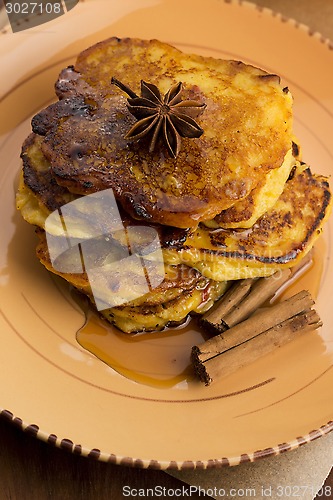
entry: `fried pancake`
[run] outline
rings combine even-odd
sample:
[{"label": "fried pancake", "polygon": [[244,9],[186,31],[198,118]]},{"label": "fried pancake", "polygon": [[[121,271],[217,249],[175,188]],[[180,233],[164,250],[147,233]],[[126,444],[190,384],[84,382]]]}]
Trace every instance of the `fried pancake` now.
[{"label": "fried pancake", "polygon": [[[297,263],[313,244],[329,214],[331,202],[327,179],[312,174],[298,163],[298,170],[294,173],[294,177],[286,182],[284,190],[274,207],[267,211],[252,228],[247,230],[227,229],[209,229],[201,224],[195,232],[190,233],[185,230],[159,225],[154,226],[158,232],[164,256],[167,262],[174,264],[184,263],[197,269],[210,278],[219,281],[269,275],[279,268],[285,266],[289,267]],[[49,176],[49,165],[40,154],[38,147],[39,137],[35,135],[35,140],[31,140],[24,151],[24,169],[39,172],[39,176],[25,175],[26,183],[32,178],[38,180],[27,187],[22,181],[17,197],[17,204],[25,220],[44,229],[46,217],[51,214],[43,202],[46,196],[49,206],[55,206],[53,183],[45,182],[43,175]],[[85,218],[85,213],[78,214],[78,222],[74,225],[75,233],[68,236],[73,238],[88,239],[92,217]],[[122,247],[128,250],[124,232],[119,231],[112,234],[112,238]],[[139,223],[123,212],[121,216],[125,228]],[[65,196],[62,200],[57,191],[57,203],[65,203],[67,195],[74,196],[62,187]],[[59,234],[59,227],[47,225],[55,235]]]},{"label": "fried pancake", "polygon": [[[166,44],[156,41],[111,38],[94,46],[80,54],[75,65],[62,72],[56,85],[59,100],[34,117],[32,123],[34,132],[44,136],[42,150],[51,164],[52,173],[58,184],[67,188],[70,192],[81,195],[112,188],[117,199],[132,218],[184,228],[196,226],[198,222],[211,219],[247,196],[267,172],[280,167],[292,144],[292,98],[289,91],[281,86],[279,77],[244,63],[186,54]],[[181,81],[184,86],[184,99],[193,99],[206,103],[206,109],[197,122],[205,131],[199,139],[183,139],[182,148],[176,159],[170,158],[162,146],[153,153],[149,153],[144,140],[137,142],[128,142],[124,137],[136,119],[127,110],[125,93],[110,83],[112,75],[123,81],[139,95],[140,79],[156,84],[162,93],[166,93],[172,85]]]},{"label": "fried pancake", "polygon": [[[31,134],[24,143],[22,149],[23,169],[16,196],[16,206],[26,221],[45,230],[45,221],[54,210],[58,210],[65,205],[81,197],[69,192],[66,188],[57,185],[52,174],[50,165],[40,148],[42,138],[35,134]],[[103,210],[103,205],[96,200],[93,206],[90,199],[85,197],[86,202],[77,206],[73,205],[71,211],[72,221],[67,221],[71,228],[70,238],[89,239],[92,232],[95,233],[95,224],[100,224],[103,234],[108,224],[105,220],[105,216],[110,217]],[[163,247],[177,247],[184,242],[189,230],[167,226],[152,225],[158,233]],[[119,208],[122,221],[125,227],[132,226],[139,223]],[[63,229],[48,219],[48,232],[56,236],[62,234]],[[112,235],[116,238],[122,238],[121,233]]]},{"label": "fried pancake", "polygon": [[282,166],[277,169],[271,170],[261,179],[257,185],[244,200],[239,201],[234,205],[228,209],[223,211],[219,214],[211,221],[205,221],[204,224],[212,229],[220,227],[225,229],[232,228],[251,228],[257,220],[269,209],[274,205],[283,191],[286,182],[293,168],[295,167],[296,162],[291,149],[286,156]]},{"label": "fried pancake", "polygon": [[21,171],[19,178],[18,189],[16,195],[16,207],[20,212],[22,216],[28,223],[44,229],[45,221],[50,213],[50,212],[32,191],[28,188],[24,182],[23,173]]},{"label": "fried pancake", "polygon": [[23,217],[29,223],[37,226],[43,228],[47,217],[49,216],[51,212],[74,200],[77,196],[71,193],[65,188],[57,184],[52,174],[49,163],[46,159],[41,150],[41,145],[43,138],[35,134],[30,134],[23,144],[21,155],[23,167],[16,196],[16,205],[18,210],[20,210]]},{"label": "fried pancake", "polygon": [[[143,331],[159,330],[171,324],[184,322],[189,313],[202,313],[210,307],[224,292],[226,288],[226,283],[217,283],[204,277],[197,271],[184,265],[174,266],[168,264],[165,268],[165,277],[158,287],[134,300],[128,301],[119,306],[104,309],[100,312],[108,321],[127,333],[133,333]],[[124,275],[113,273],[109,275],[107,284],[103,279],[99,281],[100,290],[94,289],[93,295],[87,273],[65,273],[53,268],[49,255],[45,232],[38,229],[39,242],[37,249],[37,255],[41,263],[50,271],[64,278],[78,290],[88,296],[93,304],[95,303],[96,293],[106,299],[107,294],[112,301],[115,293],[123,297],[130,296],[130,290],[136,281],[135,269],[129,271],[124,282]],[[106,251],[102,251],[103,241],[92,240],[90,245],[94,250],[93,254],[96,262],[103,255],[104,266],[106,260],[121,259],[121,254],[114,255],[114,247],[106,246]],[[74,269],[78,268],[77,253],[69,250],[63,257],[63,266]],[[108,254],[112,247],[112,255]]]},{"label": "fried pancake", "polygon": [[102,311],[102,315],[110,322],[116,326],[121,330],[128,333],[133,333],[141,331],[157,331],[162,329],[167,326],[175,326],[183,323],[190,314],[202,314],[212,306],[214,302],[222,296],[226,289],[227,284],[224,282],[218,282],[210,281],[210,283],[204,291],[197,288],[190,291],[185,291],[178,297],[167,302],[151,306],[147,305],[139,307],[123,306]]},{"label": "fried pancake", "polygon": [[23,144],[21,156],[23,163],[23,175],[24,183],[31,191],[37,195],[40,205],[48,211],[51,212],[59,208],[63,205],[77,198],[65,188],[57,184],[51,170],[50,166],[41,149],[41,145],[43,141],[42,137],[35,134],[30,134]]},{"label": "fried pancake", "polygon": [[329,216],[331,209],[332,201],[327,178],[322,176],[312,174],[309,168],[303,165],[295,172],[293,177],[286,182],[284,190],[275,205],[258,220],[253,227],[245,230],[229,229],[210,229],[202,225],[187,238],[181,249],[164,250],[164,258],[167,263],[176,265],[182,263],[197,269],[205,276],[215,280],[231,280],[262,276],[267,276],[284,267],[293,267],[305,256],[321,233],[323,225]]},{"label": "fried pancake", "polygon": [[[23,179],[20,183],[17,198],[18,207],[22,212],[23,217],[29,222],[44,229],[45,220],[52,211],[57,209],[69,202],[75,200],[80,196],[69,192],[65,187],[57,185],[51,171],[50,164],[46,159],[41,150],[42,137],[32,133],[23,144],[21,157],[23,161]],[[267,209],[272,207],[283,190],[284,184],[296,162],[295,158],[300,158],[300,147],[294,138],[292,153],[288,152],[282,166],[267,173],[245,199],[236,203],[233,207],[218,214],[213,220],[204,222],[207,227],[214,228],[222,227],[227,228],[247,228],[252,226],[255,222]],[[168,230],[163,229],[164,239],[179,241],[179,235],[184,241],[184,234],[181,229],[178,231],[170,226]],[[83,214],[79,215],[82,223],[81,228],[77,228],[77,237],[84,238],[89,238],[89,230],[83,222]],[[123,211],[122,218],[133,224],[134,220]]]},{"label": "fried pancake", "polygon": [[281,167],[268,172],[259,182],[246,198],[234,204],[233,206],[217,215],[213,220],[203,222],[206,226],[213,229],[219,227],[227,229],[230,228],[249,228],[269,209],[275,204],[284,189],[284,185],[287,180],[296,166],[297,161],[302,161],[301,148],[298,139],[294,136],[292,144],[292,150],[288,152]]}]

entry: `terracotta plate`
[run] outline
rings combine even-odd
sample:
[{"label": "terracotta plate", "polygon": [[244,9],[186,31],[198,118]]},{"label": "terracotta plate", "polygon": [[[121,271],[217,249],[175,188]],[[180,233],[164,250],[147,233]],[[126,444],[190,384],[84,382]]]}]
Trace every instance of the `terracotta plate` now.
[{"label": "terracotta plate", "polygon": [[73,62],[76,54],[89,45],[110,36],[156,38],[171,43],[185,51],[244,60],[279,74],[295,96],[295,130],[303,146],[303,156],[317,173],[328,174],[333,173],[333,52],[331,43],[292,21],[242,2],[207,0],[179,0],[160,1],[150,0],[121,0],[107,1],[95,0],[82,2],[66,15],[45,25],[14,34],[5,28],[0,38],[1,68],[0,182],[1,224],[0,260],[0,324],[0,404],[3,412],[42,439],[85,455],[91,454],[102,460],[148,467],[202,467],[235,464],[292,449],[333,429],[333,318],[331,300],[333,264],[330,259],[333,218],[326,228],[323,239],[317,248],[314,267],[307,278],[312,290],[318,288],[317,306],[324,323],[322,330],[306,336],[207,388],[192,380],[186,370],[189,350],[197,334],[189,329],[168,332],[164,338],[130,340],[98,330],[100,348],[109,358],[112,368],[78,344],[76,334],[84,320],[84,315],[75,297],[64,284],[47,273],[34,256],[35,238],[32,227],[22,221],[15,209],[14,196],[20,164],[20,145],[30,129],[30,117],[54,98],[53,85],[61,68]]}]

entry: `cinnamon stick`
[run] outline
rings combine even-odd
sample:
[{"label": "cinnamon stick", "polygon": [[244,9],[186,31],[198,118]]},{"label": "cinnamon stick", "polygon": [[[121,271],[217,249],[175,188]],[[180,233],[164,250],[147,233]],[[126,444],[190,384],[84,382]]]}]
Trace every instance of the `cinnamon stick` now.
[{"label": "cinnamon stick", "polygon": [[265,303],[268,299],[272,298],[279,289],[299,271],[309,263],[312,257],[308,254],[301,262],[301,263],[293,268],[288,268],[281,270],[266,278],[250,279],[241,280],[235,283],[213,307],[204,315],[200,318],[199,323],[205,330],[214,335],[222,333],[250,316],[256,310]]},{"label": "cinnamon stick", "polygon": [[238,369],[251,363],[266,354],[303,334],[308,331],[319,328],[322,323],[316,311],[310,308],[314,302],[309,292],[302,291],[292,297],[261,311],[233,327],[226,332],[216,336],[204,343],[193,347],[191,357],[195,372],[207,386],[214,380],[232,373]]},{"label": "cinnamon stick", "polygon": [[209,309],[209,311],[200,318],[199,322],[204,329],[214,335],[218,333],[223,333],[228,327],[223,318],[231,313],[242,301],[249,293],[253,285],[256,280],[251,278],[237,281],[231,286],[219,301],[216,302],[213,307]]}]

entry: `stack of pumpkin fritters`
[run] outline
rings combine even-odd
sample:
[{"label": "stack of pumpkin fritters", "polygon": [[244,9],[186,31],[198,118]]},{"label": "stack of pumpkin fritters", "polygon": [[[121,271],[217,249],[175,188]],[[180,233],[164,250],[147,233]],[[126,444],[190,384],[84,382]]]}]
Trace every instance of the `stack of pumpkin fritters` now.
[{"label": "stack of pumpkin fritters", "polygon": [[[37,256],[47,269],[61,276],[89,297],[104,317],[124,332],[152,331],[184,322],[190,313],[204,313],[222,295],[232,280],[271,275],[279,269],[296,265],[313,246],[330,211],[331,197],[327,178],[313,174],[300,159],[299,146],[293,135],[292,118],[292,97],[289,89],[281,85],[279,77],[244,63],[186,54],[160,41],[111,38],[88,49],[79,55],[76,63],[61,72],[55,88],[59,100],[36,115],[32,121],[33,132],[26,140],[22,148],[23,172],[17,196],[17,205],[26,221],[38,227]],[[113,76],[132,89],[132,98],[139,95],[141,80],[166,95],[178,82],[182,82],[182,97],[177,102],[195,101],[206,106],[196,121],[203,134],[191,139],[183,134],[180,150],[176,157],[170,155],[164,143],[162,129],[153,151],[149,150],[148,133],[131,142],[126,135],[136,122],[128,107],[130,100],[124,91],[110,82]],[[114,202],[109,211],[102,193],[109,193]],[[168,110],[165,103],[159,107]],[[145,278],[145,287],[140,272]]]}]

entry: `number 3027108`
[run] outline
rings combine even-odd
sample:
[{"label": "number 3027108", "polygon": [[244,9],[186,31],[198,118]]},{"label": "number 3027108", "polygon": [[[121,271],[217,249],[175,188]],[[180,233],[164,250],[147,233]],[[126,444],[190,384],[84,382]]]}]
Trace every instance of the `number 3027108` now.
[{"label": "number 3027108", "polygon": [[58,2],[10,2],[6,1],[6,10],[7,14],[19,14],[23,15],[40,14],[60,14],[62,11],[62,6],[60,1]]}]

